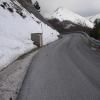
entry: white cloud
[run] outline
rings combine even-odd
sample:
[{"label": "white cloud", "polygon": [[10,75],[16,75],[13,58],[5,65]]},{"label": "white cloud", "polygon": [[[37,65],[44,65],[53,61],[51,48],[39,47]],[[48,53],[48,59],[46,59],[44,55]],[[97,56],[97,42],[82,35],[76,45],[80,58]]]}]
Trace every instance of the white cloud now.
[{"label": "white cloud", "polygon": [[[88,15],[93,14],[99,12],[100,12],[100,0],[37,0],[38,1],[40,4],[41,5],[42,13],[46,13],[51,12],[55,10],[59,7],[64,7],[72,10],[81,14]],[[34,0],[33,1],[33,2],[36,1],[36,0]]]}]

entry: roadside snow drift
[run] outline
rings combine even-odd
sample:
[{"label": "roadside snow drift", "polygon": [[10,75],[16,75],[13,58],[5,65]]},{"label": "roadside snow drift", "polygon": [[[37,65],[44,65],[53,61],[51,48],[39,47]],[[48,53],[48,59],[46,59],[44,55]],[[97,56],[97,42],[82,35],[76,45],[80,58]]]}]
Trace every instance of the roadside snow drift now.
[{"label": "roadside snow drift", "polygon": [[[61,8],[59,8],[52,14],[51,17],[48,16],[48,18],[52,19],[51,18],[56,18],[59,19],[60,21],[64,21],[67,20],[72,22],[76,24],[79,24],[83,26],[86,26],[90,28],[93,28],[93,26],[94,26],[92,22],[89,21],[89,20],[69,10],[61,7]],[[46,17],[47,17],[47,16]]]},{"label": "roadside snow drift", "polygon": [[15,60],[21,55],[27,52],[28,52],[37,46],[33,45],[33,41],[31,39],[31,33],[42,33],[43,31],[43,43],[44,45],[53,41],[59,38],[56,36],[60,34],[48,26],[46,25],[38,19],[33,15],[31,14],[22,7],[21,6],[16,0],[11,1],[9,0],[1,0],[0,3],[0,70],[4,68]]}]

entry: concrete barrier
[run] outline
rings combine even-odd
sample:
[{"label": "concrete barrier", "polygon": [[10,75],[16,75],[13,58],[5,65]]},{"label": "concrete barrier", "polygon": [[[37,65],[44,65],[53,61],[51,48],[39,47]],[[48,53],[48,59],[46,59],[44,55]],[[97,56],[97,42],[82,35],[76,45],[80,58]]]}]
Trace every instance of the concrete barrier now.
[{"label": "concrete barrier", "polygon": [[31,36],[31,40],[34,42],[32,43],[38,46],[38,47],[42,47],[43,46],[43,42],[42,33],[32,33]]}]

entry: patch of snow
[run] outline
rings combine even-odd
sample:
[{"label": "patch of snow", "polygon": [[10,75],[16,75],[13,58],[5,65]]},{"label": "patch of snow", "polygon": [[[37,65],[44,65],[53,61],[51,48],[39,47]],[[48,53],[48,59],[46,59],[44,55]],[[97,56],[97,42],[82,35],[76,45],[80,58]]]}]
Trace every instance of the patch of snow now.
[{"label": "patch of snow", "polygon": [[[53,29],[48,26],[42,23],[41,26],[42,24],[43,37],[43,44],[45,45],[58,39],[58,37],[59,33],[55,30],[51,30]],[[48,33],[48,34],[47,35],[47,33]]]}]

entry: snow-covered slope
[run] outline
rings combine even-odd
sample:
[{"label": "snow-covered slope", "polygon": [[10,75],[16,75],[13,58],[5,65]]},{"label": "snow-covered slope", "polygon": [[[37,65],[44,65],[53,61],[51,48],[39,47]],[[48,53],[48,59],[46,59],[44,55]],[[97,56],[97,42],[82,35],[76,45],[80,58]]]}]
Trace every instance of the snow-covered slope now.
[{"label": "snow-covered slope", "polygon": [[96,14],[98,15],[87,17],[88,21],[89,19],[92,23],[93,22],[97,19],[100,19],[100,14]]},{"label": "snow-covered slope", "polygon": [[[84,26],[85,25],[91,28],[93,28],[93,23],[92,23],[87,19],[69,10],[64,8],[58,8],[51,16],[51,17],[48,16],[48,18],[55,18],[60,19],[58,20],[62,21],[66,20],[71,21],[76,24],[80,24]],[[47,16],[46,15],[46,17],[47,17]]]},{"label": "snow-covered slope", "polygon": [[31,33],[42,33],[43,31],[43,43],[44,45],[49,43],[57,39],[59,34],[58,32],[54,30],[50,27],[45,24],[38,19],[32,14],[31,14],[26,10],[15,0],[0,0],[0,70],[5,67],[16,59],[21,55],[31,50],[36,47],[33,43],[31,39]]}]

